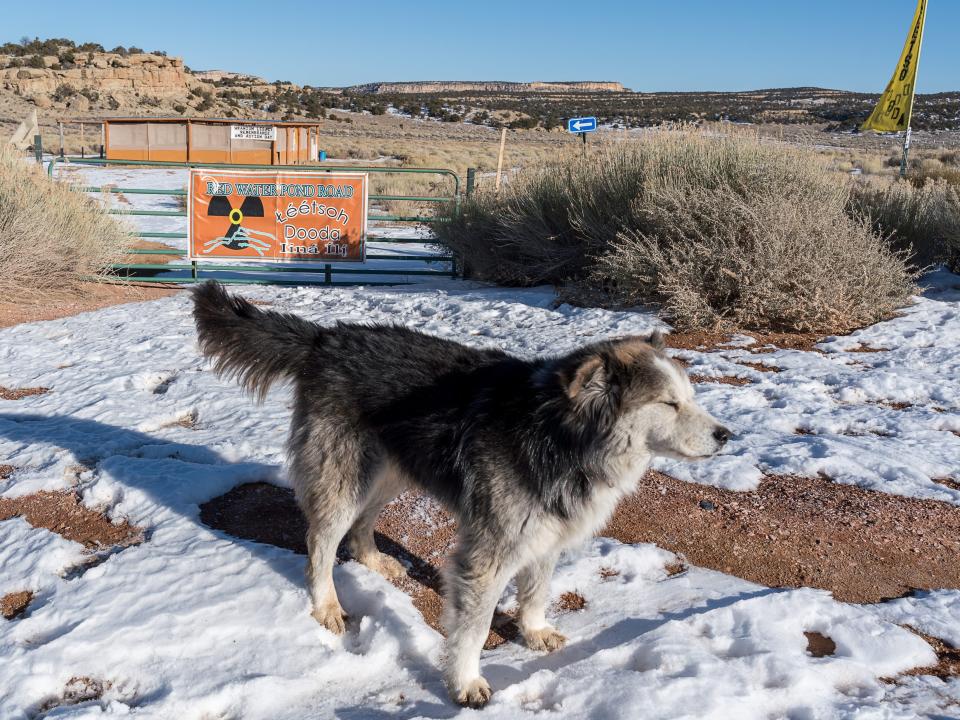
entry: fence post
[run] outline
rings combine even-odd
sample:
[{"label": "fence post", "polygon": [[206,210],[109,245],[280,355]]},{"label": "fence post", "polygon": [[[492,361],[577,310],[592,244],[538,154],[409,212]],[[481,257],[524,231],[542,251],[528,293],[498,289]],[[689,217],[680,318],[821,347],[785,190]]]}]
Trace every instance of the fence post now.
[{"label": "fence post", "polygon": [[466,184],[466,196],[469,197],[473,194],[475,185],[475,178],[476,168],[471,167],[467,169]]},{"label": "fence post", "polygon": [[100,159],[104,159],[105,154],[104,151],[104,146],[102,143],[100,146],[99,155]]},{"label": "fence post", "polygon": [[42,136],[38,134],[34,136],[34,146],[35,156],[37,163],[42,165],[42,156],[43,152],[42,143]]},{"label": "fence post", "polygon": [[325,264],[324,269],[324,282],[328,285],[332,284],[332,264]]},{"label": "fence post", "polygon": [[59,124],[59,134],[60,146],[59,151],[61,159],[64,158],[64,132],[63,123],[62,120]]}]

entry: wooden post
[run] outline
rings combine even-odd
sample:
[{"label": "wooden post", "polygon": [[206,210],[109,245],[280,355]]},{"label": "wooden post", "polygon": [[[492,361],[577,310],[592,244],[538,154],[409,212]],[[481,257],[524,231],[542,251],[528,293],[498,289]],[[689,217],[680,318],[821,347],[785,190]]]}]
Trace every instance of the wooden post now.
[{"label": "wooden post", "polygon": [[495,191],[499,191],[501,180],[502,165],[503,159],[507,128],[502,128],[499,150],[496,176],[495,183]]},{"label": "wooden post", "polygon": [[64,135],[63,122],[59,120],[58,124],[59,128],[59,142],[60,148],[59,153],[61,158],[65,157],[64,156]]},{"label": "wooden post", "polygon": [[84,123],[80,121],[80,145],[81,155],[82,159],[85,156],[84,151]]}]

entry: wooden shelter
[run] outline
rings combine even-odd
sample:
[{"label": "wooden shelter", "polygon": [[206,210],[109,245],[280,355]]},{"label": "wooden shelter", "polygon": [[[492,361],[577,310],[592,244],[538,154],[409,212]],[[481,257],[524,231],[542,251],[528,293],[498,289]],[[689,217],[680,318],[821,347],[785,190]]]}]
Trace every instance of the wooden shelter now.
[{"label": "wooden shelter", "polygon": [[169,117],[164,118],[136,117],[122,117],[103,119],[103,141],[106,159],[275,165],[305,164],[318,158],[319,124],[312,122],[285,122],[269,120],[257,120]]}]

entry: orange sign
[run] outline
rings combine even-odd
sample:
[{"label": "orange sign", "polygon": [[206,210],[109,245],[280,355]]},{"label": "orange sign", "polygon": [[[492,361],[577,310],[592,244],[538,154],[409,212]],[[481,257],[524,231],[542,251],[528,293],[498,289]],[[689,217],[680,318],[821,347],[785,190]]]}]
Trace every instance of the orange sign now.
[{"label": "orange sign", "polygon": [[368,179],[366,174],[354,173],[242,171],[195,168],[190,171],[188,199],[189,208],[188,255],[191,260],[215,259],[219,262],[232,260],[247,261],[281,261],[364,262],[365,254]]}]

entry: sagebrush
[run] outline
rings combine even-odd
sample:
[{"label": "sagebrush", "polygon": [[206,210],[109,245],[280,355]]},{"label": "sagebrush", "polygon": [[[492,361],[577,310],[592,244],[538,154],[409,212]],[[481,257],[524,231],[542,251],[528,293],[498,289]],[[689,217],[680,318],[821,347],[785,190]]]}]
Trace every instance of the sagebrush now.
[{"label": "sagebrush", "polygon": [[870,219],[876,231],[888,237],[894,246],[906,252],[913,263],[921,267],[945,263],[955,270],[960,269],[960,186],[941,177],[925,178],[912,175],[909,180],[877,180],[861,181],[855,184],[850,201],[851,210]]},{"label": "sagebrush", "polygon": [[913,274],[903,254],[892,248],[866,218],[850,211],[850,177],[831,171],[817,154],[736,131],[719,136],[682,129],[650,132],[640,140],[606,145],[583,158],[576,154],[516,175],[500,193],[478,192],[465,203],[457,222],[436,226],[442,240],[453,249],[468,272],[479,278],[510,284],[552,283],[564,286],[566,296],[612,305],[658,304],[666,317],[678,327],[718,330],[746,329],[839,332],[879,320],[904,303],[914,289]]},{"label": "sagebrush", "polygon": [[0,146],[0,295],[8,299],[38,297],[51,291],[71,291],[83,281],[102,276],[130,244],[132,235],[115,218],[105,213],[96,200],[83,193],[72,190],[69,184],[51,179],[37,166],[24,160],[20,154],[7,146]]}]

